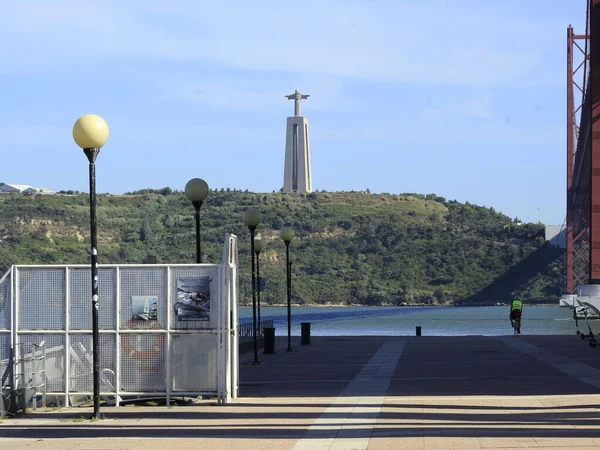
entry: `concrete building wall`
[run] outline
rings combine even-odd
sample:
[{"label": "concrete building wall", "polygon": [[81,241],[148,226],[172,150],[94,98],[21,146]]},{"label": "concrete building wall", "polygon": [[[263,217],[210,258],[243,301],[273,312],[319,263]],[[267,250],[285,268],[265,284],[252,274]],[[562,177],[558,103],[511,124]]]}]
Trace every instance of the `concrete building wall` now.
[{"label": "concrete building wall", "polygon": [[48,188],[40,188],[30,187],[21,192],[24,194],[44,194],[48,195],[50,194],[54,194],[54,191]]},{"label": "concrete building wall", "polygon": [[1,186],[0,187],[0,192],[13,193],[21,193],[27,189],[31,188],[31,186],[27,185],[5,184]]},{"label": "concrete building wall", "polygon": [[53,190],[49,188],[39,188],[28,185],[5,184],[0,187],[0,193],[11,193],[34,194],[54,194]]}]

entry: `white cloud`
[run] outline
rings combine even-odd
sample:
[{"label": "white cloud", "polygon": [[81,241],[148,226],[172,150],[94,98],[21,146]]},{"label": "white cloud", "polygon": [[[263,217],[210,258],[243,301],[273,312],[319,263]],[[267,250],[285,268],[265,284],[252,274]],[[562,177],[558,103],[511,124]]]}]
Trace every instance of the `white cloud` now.
[{"label": "white cloud", "polygon": [[[535,23],[525,21],[497,7],[487,9],[475,8],[458,1],[448,2],[436,0],[421,3],[393,1],[366,2],[305,0],[300,9],[294,2],[238,1],[223,2],[201,1],[128,1],[105,0],[96,2],[32,0],[3,5],[0,34],[0,48],[5,56],[0,61],[0,70],[11,72],[37,69],[70,70],[99,69],[117,59],[172,61],[198,61],[246,71],[317,74],[326,76],[414,83],[444,83],[474,85],[527,82],[525,75],[535,73],[542,60],[540,49],[548,48],[547,38],[550,31]],[[529,35],[528,46],[522,43],[523,35]],[[538,72],[538,82],[547,75]]]},{"label": "white cloud", "polygon": [[296,89],[311,96],[306,101],[305,106],[309,111],[328,110],[351,107],[354,103],[350,97],[345,96],[342,81],[332,77],[311,75],[305,76],[280,77],[272,80],[263,80],[249,79],[242,76],[205,77],[168,76],[156,76],[156,81],[162,91],[158,94],[161,99],[169,101],[180,101],[189,103],[209,105],[221,109],[244,111],[258,111],[269,112],[285,110],[291,115],[293,110],[293,103],[284,98]]},{"label": "white cloud", "polygon": [[426,121],[433,122],[438,122],[465,117],[473,119],[485,120],[494,118],[491,108],[493,97],[494,96],[490,93],[476,97],[464,99],[448,106],[430,107],[420,112],[419,117]]},{"label": "white cloud", "polygon": [[470,99],[465,100],[456,105],[456,111],[478,119],[490,119],[494,117],[491,111],[492,94],[489,94],[481,97]]},{"label": "white cloud", "polygon": [[470,124],[458,126],[453,122],[442,122],[433,126],[429,123],[422,121],[415,121],[392,120],[373,123],[367,123],[357,129],[323,127],[318,125],[313,125],[311,132],[314,147],[317,141],[374,141],[387,142],[444,144],[450,145],[458,143],[479,143],[483,145],[489,142],[496,144],[503,143],[518,145],[532,145],[538,148],[555,146],[557,141],[564,139],[564,131],[562,127],[538,127],[533,130],[526,126],[520,127],[515,127],[499,121],[491,121],[484,124]]}]

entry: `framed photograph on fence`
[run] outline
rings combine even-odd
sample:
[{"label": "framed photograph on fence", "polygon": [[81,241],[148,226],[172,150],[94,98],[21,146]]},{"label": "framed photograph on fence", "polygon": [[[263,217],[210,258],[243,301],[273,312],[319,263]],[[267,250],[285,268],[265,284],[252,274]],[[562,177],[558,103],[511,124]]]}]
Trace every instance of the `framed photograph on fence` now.
[{"label": "framed photograph on fence", "polygon": [[154,321],[158,320],[158,300],[157,296],[132,296],[132,320],[143,321]]},{"label": "framed photograph on fence", "polygon": [[178,321],[195,321],[199,320],[206,321],[210,320],[210,302],[211,298],[210,285],[210,277],[205,276],[199,277],[183,277],[177,279],[177,300],[175,304],[175,313]]}]

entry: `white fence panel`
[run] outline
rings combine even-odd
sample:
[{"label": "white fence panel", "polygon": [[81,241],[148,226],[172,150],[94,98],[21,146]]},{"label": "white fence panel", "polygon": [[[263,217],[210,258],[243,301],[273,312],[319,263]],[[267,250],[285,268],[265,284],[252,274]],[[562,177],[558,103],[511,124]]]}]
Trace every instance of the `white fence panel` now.
[{"label": "white fence panel", "polygon": [[[238,389],[237,317],[237,249],[235,236],[227,235],[222,264],[136,265],[99,265],[99,307],[101,395],[119,404],[122,397],[129,395],[164,395],[168,402],[172,395],[213,395],[221,402],[227,402],[236,397]],[[54,265],[50,266],[14,266],[0,281],[0,368],[5,373],[12,349],[28,348],[45,341],[45,362],[46,392],[50,395],[63,396],[65,405],[79,404],[92,394],[93,370],[91,278],[89,265]]]}]

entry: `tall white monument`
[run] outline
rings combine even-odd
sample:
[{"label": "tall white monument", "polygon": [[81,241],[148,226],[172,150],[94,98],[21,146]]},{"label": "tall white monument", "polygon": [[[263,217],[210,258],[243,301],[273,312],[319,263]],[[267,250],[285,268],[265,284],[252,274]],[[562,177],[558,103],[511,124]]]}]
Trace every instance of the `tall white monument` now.
[{"label": "tall white monument", "polygon": [[301,100],[307,99],[310,95],[304,95],[295,90],[295,94],[287,95],[286,98],[295,101],[294,106],[294,116],[287,118],[284,176],[283,192],[287,193],[296,192],[312,192],[312,182],[308,124],[308,118],[301,116]]}]

